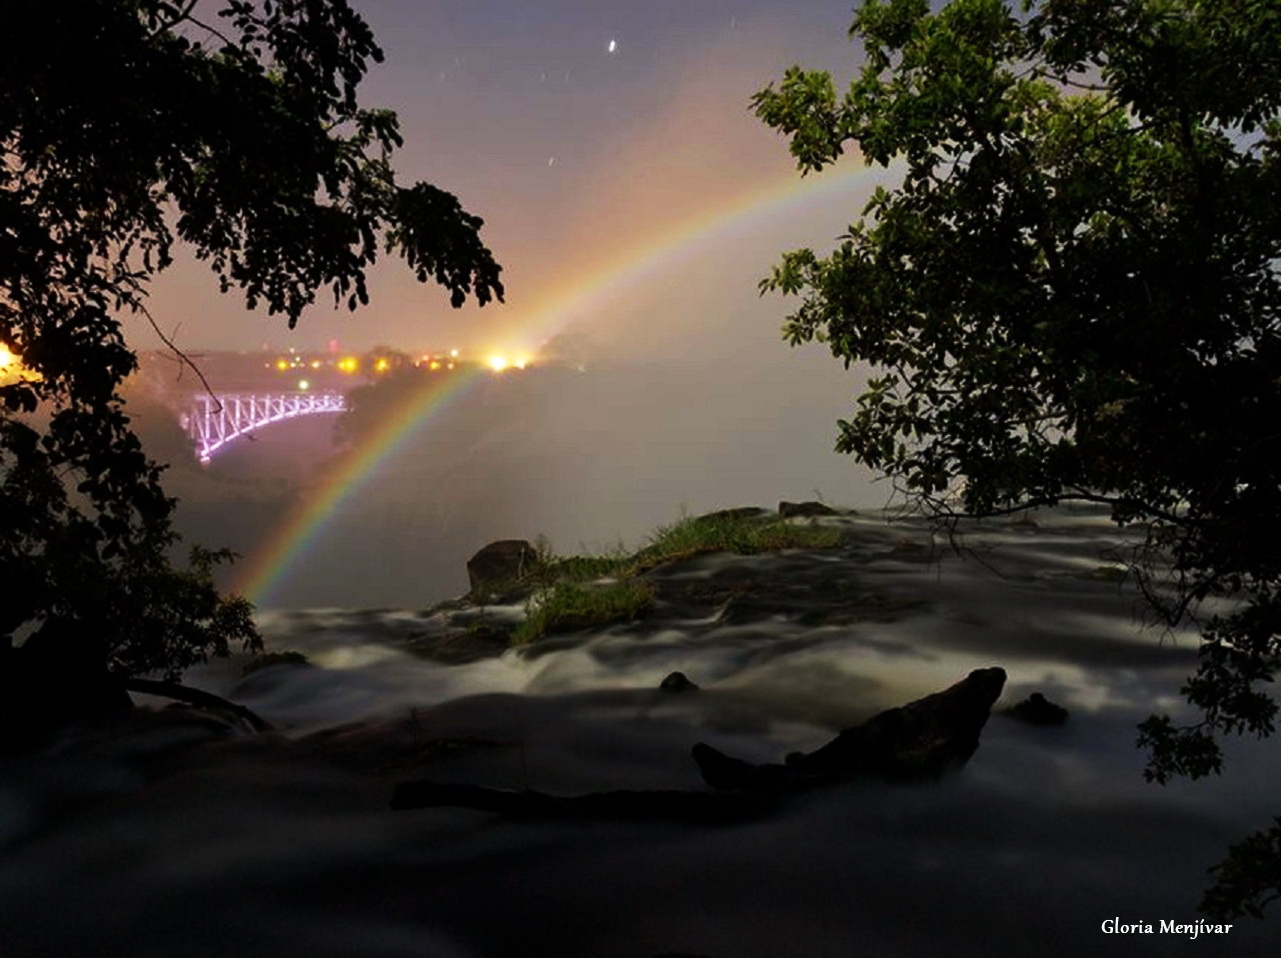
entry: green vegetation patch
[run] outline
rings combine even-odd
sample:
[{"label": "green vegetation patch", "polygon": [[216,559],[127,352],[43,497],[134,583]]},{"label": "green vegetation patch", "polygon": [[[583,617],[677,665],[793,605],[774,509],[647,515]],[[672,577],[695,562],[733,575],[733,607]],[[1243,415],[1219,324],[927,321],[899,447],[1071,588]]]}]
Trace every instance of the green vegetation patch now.
[{"label": "green vegetation patch", "polygon": [[652,536],[650,544],[638,552],[633,560],[636,572],[669,562],[704,553],[723,551],[739,554],[751,554],[788,549],[819,549],[837,547],[843,539],[841,530],[828,526],[794,524],[779,518],[761,519],[750,516],[735,515],[731,512],[697,517],[686,517],[669,526],[662,527]]},{"label": "green vegetation patch", "polygon": [[605,555],[601,556],[548,557],[530,578],[542,578],[548,583],[568,581],[573,582],[586,582],[603,578],[624,575],[629,572],[632,561],[629,557],[621,555]]},{"label": "green vegetation patch", "polygon": [[652,610],[655,600],[655,585],[639,576],[650,569],[701,554],[725,551],[744,555],[793,548],[815,549],[832,548],[842,543],[841,529],[815,525],[800,525],[775,517],[762,517],[759,510],[739,509],[695,517],[685,517],[668,526],[660,527],[650,538],[648,545],[630,555],[621,546],[607,555],[557,557],[544,540],[538,544],[538,562],[521,580],[533,589],[526,604],[527,618],[510,636],[514,645],[525,645],[549,633],[633,620]]},{"label": "green vegetation patch", "polygon": [[598,585],[584,585],[573,582],[559,582],[531,596],[526,620],[512,633],[512,642],[518,645],[526,644],[550,632],[608,624],[612,622],[633,620],[647,613],[653,606],[655,594],[653,585],[645,580],[630,579]]}]

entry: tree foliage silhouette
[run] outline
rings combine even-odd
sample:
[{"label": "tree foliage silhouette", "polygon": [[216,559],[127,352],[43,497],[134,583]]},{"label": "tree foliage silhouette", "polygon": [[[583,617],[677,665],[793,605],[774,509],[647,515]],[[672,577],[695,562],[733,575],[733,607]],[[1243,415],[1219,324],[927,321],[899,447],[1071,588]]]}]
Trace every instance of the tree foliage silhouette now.
[{"label": "tree foliage silhouette", "polygon": [[186,570],[170,565],[172,501],[160,487],[161,467],[147,459],[133,433],[118,390],[137,363],[122,334],[120,316],[144,310],[148,282],[170,263],[174,242],[185,242],[213,268],[223,291],[241,290],[249,307],[261,304],[293,325],[322,288],[352,310],[367,301],[366,270],[381,252],[399,254],[420,279],[445,286],[455,308],[472,295],[482,305],[503,294],[499,267],[478,237],[482,221],[464,211],[454,196],[426,183],[398,185],[389,160],[402,141],[393,112],[361,107],[355,94],[369,61],[383,57],[369,28],[344,0],[232,0],[210,15],[194,0],[43,0],[5,10],[0,74],[0,343],[17,359],[0,368],[0,612],[0,695],[10,704],[28,692],[35,663],[85,662],[116,678],[158,670],[173,676],[211,654],[226,654],[230,643],[258,644],[247,602],[214,591],[211,568],[227,554],[198,551]]},{"label": "tree foliage silhouette", "polygon": [[[902,186],[878,190],[830,256],[789,252],[761,287],[802,297],[783,327],[789,342],[821,341],[842,361],[868,363],[877,371],[850,418],[840,422],[837,448],[888,474],[912,503],[941,520],[998,514],[1072,500],[1105,503],[1118,523],[1144,523],[1149,535],[1136,569],[1153,608],[1171,625],[1193,617],[1202,627],[1199,666],[1183,690],[1199,719],[1187,725],[1156,715],[1140,727],[1151,780],[1220,771],[1222,734],[1272,734],[1278,705],[1266,691],[1281,657],[1281,251],[1281,5],[1249,0],[1025,0],[954,0],[933,13],[927,0],[866,0],[857,11],[850,34],[861,41],[866,62],[841,98],[827,72],[793,69],[753,99],[758,117],[786,135],[803,174],[830,166],[854,143],[868,162],[903,170]],[[1281,890],[1278,868],[1245,867],[1240,856],[1220,868],[1221,887],[1203,903],[1221,915],[1255,911]],[[1256,865],[1276,835],[1246,844]]]}]

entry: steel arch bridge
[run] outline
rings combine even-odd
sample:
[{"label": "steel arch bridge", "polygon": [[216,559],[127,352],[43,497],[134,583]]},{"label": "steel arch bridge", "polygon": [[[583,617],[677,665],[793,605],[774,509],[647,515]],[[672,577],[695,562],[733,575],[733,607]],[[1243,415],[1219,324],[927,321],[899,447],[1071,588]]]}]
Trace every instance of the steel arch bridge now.
[{"label": "steel arch bridge", "polygon": [[267,394],[240,393],[217,396],[206,394],[194,396],[190,405],[179,416],[180,425],[194,441],[199,460],[206,464],[224,446],[238,438],[270,424],[309,415],[342,412],[346,410],[345,396],[341,393],[323,392],[299,392]]}]

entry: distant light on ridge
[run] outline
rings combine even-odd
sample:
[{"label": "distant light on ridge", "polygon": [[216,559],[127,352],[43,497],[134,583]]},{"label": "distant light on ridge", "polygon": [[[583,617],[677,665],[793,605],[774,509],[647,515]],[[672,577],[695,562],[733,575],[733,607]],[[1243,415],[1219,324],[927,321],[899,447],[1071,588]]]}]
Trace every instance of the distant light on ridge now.
[{"label": "distant light on ridge", "polygon": [[501,372],[509,366],[508,360],[502,356],[493,356],[489,358],[488,363],[492,370],[496,372]]},{"label": "distant light on ridge", "polygon": [[0,342],[0,381],[11,382],[15,381],[32,382],[41,381],[42,377],[37,373],[24,366],[19,355],[13,352],[6,344]]}]

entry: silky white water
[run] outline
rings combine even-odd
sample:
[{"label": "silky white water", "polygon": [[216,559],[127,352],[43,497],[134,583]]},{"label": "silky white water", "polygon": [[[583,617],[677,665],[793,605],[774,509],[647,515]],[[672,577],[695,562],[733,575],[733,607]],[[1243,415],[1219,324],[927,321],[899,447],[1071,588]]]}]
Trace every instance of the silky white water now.
[{"label": "silky white water", "polygon": [[[2,955],[651,956],[670,952],[711,956],[1272,954],[1277,923],[1241,920],[1227,936],[1105,934],[1102,922],[1194,921],[1207,866],[1276,813],[1277,750],[1271,743],[1232,742],[1224,777],[1161,787],[1143,783],[1134,725],[1153,710],[1180,710],[1178,688],[1195,661],[1195,636],[1143,629],[1136,595],[1100,571],[1126,539],[1096,514],[1058,512],[1029,525],[983,524],[965,539],[984,561],[963,560],[916,528],[871,517],[844,521],[855,541],[844,553],[702,558],[660,573],[696,584],[734,567],[772,576],[847,575],[851,594],[867,595],[867,613],[839,624],[803,624],[803,616],[675,618],[615,626],[464,665],[438,665],[419,654],[440,620],[419,611],[321,611],[267,614],[262,623],[270,648],[304,651],[312,666],[271,668],[242,677],[235,659],[194,670],[188,680],[250,706],[279,727],[277,734],[231,737],[191,718],[65,738],[52,752],[6,764],[0,794],[0,951]],[[970,764],[941,782],[906,787],[862,782],[803,795],[762,821],[711,828],[661,823],[548,823],[453,809],[388,811],[392,783],[418,777],[571,794],[614,788],[703,788],[687,750],[699,739],[751,760],[776,761],[793,749],[811,749],[874,712],[941,688],[987,664],[1008,670],[1003,706],[1037,688],[1073,712],[1063,728],[1034,728],[994,715]],[[681,696],[659,693],[658,681],[679,669],[702,687]],[[519,607],[495,607],[487,615],[517,617]]]}]

